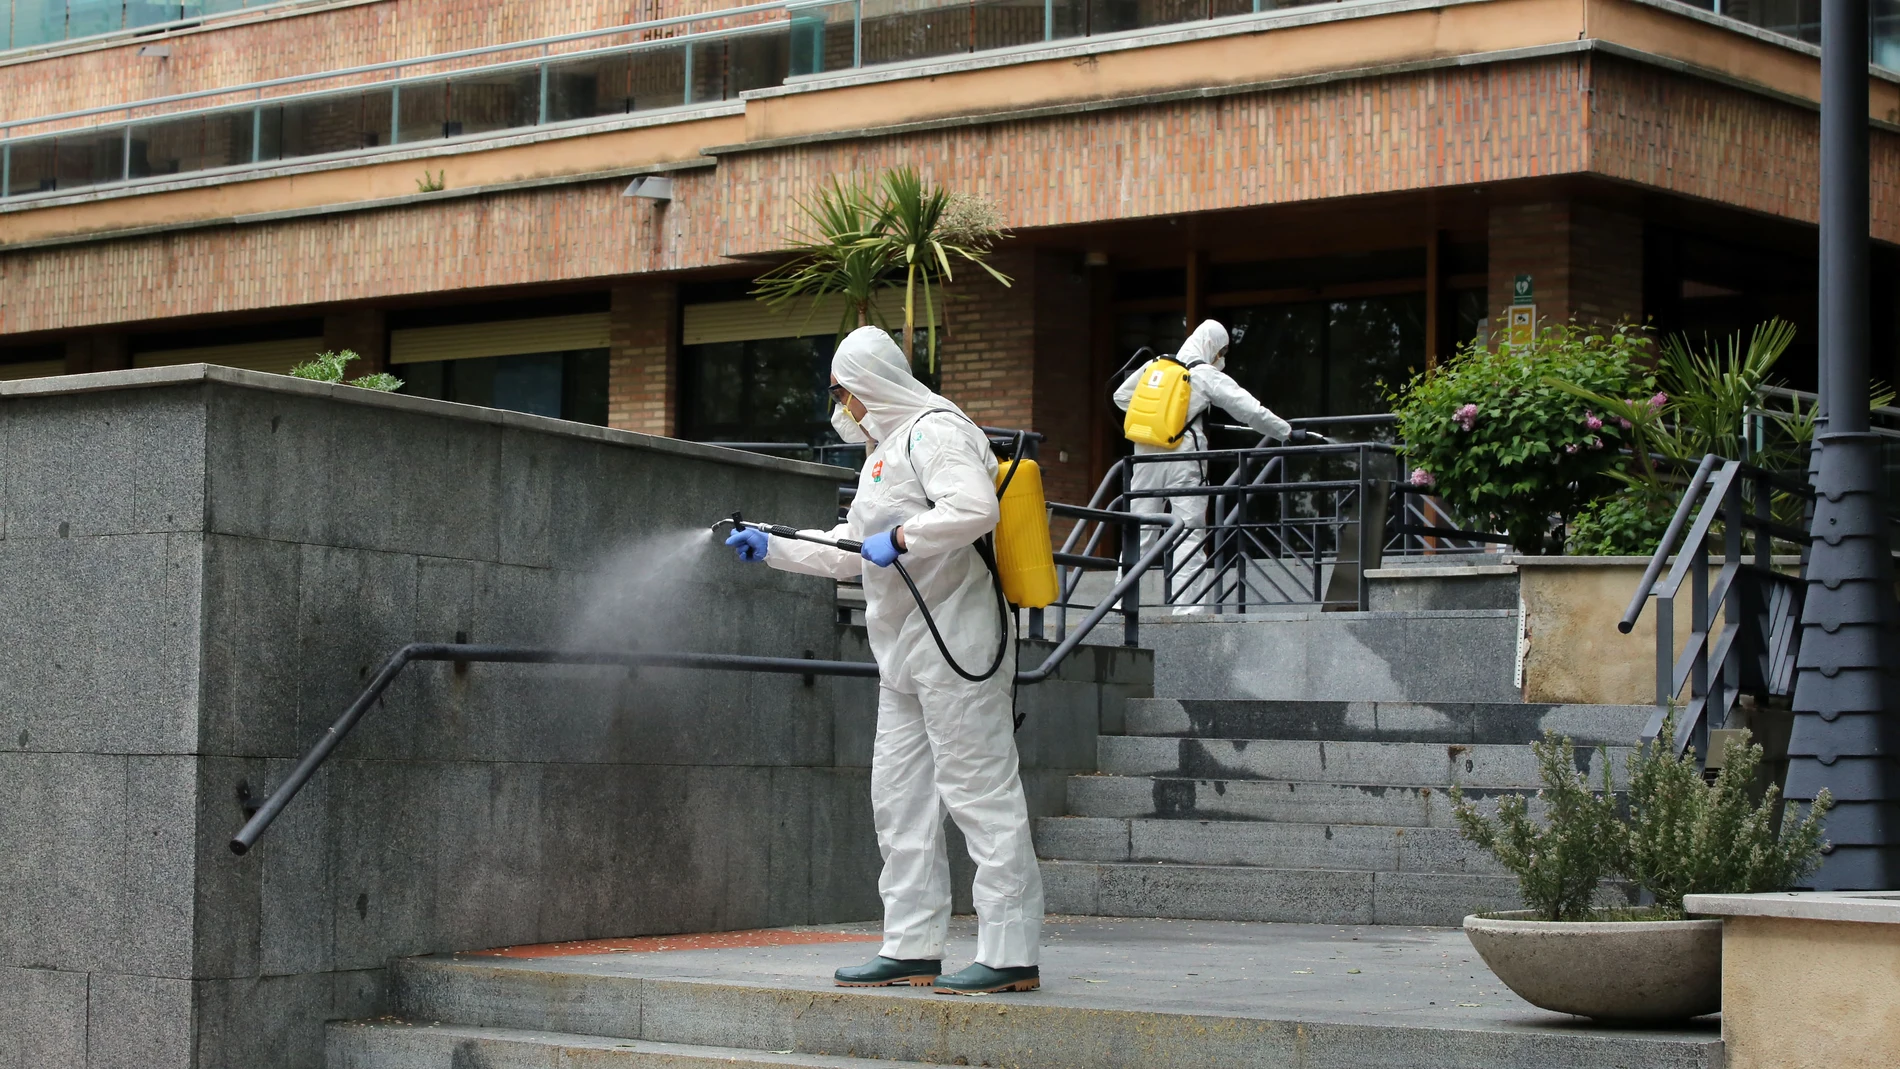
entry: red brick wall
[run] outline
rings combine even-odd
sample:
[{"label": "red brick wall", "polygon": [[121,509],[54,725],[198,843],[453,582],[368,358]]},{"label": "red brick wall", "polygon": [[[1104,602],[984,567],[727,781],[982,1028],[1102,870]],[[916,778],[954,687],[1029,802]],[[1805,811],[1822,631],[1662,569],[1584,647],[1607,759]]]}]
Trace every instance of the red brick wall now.
[{"label": "red brick wall", "polygon": [[[1674,189],[1752,204],[1755,189],[1786,188],[1779,214],[1812,220],[1814,115],[1806,110],[1722,86],[1689,84],[1645,95],[1636,88],[1688,77],[1604,61],[1592,69],[1593,87],[1632,113],[1603,118],[1610,134],[1632,123],[1658,133],[1644,141],[1608,136],[1601,148],[1585,151],[1595,114],[1581,80],[1587,59],[1559,57],[1192,101],[722,156],[718,169],[677,174],[673,202],[662,212],[619,194],[624,183],[596,183],[254,225],[213,228],[0,255],[0,334],[85,327],[133,320],[687,269],[728,263],[727,257],[781,246],[798,199],[831,174],[861,174],[908,162],[936,182],[992,197],[1012,227],[1030,228],[1322,199],[1605,168]],[[1900,135],[1873,132],[1874,232],[1885,241],[1900,238]],[[1709,169],[1730,149],[1758,169],[1727,193]],[[1735,121],[1726,126],[1707,120],[1699,109],[1717,104]]]},{"label": "red brick wall", "polygon": [[673,283],[659,281],[617,286],[611,292],[609,375],[609,426],[656,435],[672,435],[676,425],[679,380],[678,357],[677,293]]},{"label": "red brick wall", "polygon": [[1090,332],[1088,280],[1077,258],[1057,252],[1008,250],[997,254],[991,262],[1013,281],[1007,288],[981,274],[964,281],[947,307],[947,335],[940,349],[943,393],[983,425],[1036,431],[1044,435],[1040,462],[1049,499],[1085,504],[1094,487],[1091,479],[1090,418],[1101,414],[1091,409],[1088,377]]},{"label": "red brick wall", "polygon": [[[1559,323],[1574,316],[1578,321],[1604,323],[1642,320],[1642,221],[1636,216],[1578,201],[1554,201],[1494,205],[1490,211],[1488,308],[1495,318],[1512,300],[1515,275],[1530,274],[1533,278],[1534,296],[1540,319]],[[1502,323],[1494,318],[1492,330],[1501,329]]]}]

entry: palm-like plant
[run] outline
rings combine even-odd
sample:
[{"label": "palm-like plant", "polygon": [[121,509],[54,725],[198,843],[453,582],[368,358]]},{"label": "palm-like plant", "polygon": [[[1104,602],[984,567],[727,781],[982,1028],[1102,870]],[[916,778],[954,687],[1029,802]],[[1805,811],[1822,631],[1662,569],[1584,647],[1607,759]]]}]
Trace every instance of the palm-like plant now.
[{"label": "palm-like plant", "polygon": [[980,267],[1006,287],[1011,280],[984,261],[990,244],[1001,235],[1000,227],[973,233],[966,227],[952,226],[957,200],[941,187],[927,187],[915,170],[907,166],[886,173],[883,180],[882,200],[893,267],[903,272],[905,295],[904,347],[907,357],[914,357],[916,295],[921,289],[927,327],[928,366],[933,373],[936,368],[936,321],[933,289],[953,280],[952,254]]},{"label": "palm-like plant", "polygon": [[818,189],[811,199],[799,206],[806,223],[798,239],[791,244],[792,258],[755,279],[754,295],[776,308],[792,301],[836,294],[843,297],[845,305],[838,328],[839,336],[869,323],[876,291],[889,285],[889,250],[883,236],[886,228],[884,215],[860,183],[831,181]]},{"label": "palm-like plant", "polygon": [[857,183],[828,182],[799,208],[806,219],[802,234],[790,245],[791,258],[757,278],[754,294],[775,307],[796,300],[841,295],[846,303],[838,334],[872,322],[877,291],[902,286],[904,292],[903,350],[912,359],[919,297],[927,326],[929,369],[936,370],[936,289],[953,280],[953,258],[976,264],[1006,287],[1012,281],[984,261],[992,244],[1005,234],[988,203],[925,184],[913,168],[902,167],[885,174],[874,190]]}]

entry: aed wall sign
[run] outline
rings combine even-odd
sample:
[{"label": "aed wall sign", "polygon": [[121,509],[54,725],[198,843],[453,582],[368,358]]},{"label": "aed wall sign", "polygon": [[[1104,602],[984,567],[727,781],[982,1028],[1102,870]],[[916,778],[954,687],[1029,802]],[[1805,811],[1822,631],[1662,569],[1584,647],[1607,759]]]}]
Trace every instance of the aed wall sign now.
[{"label": "aed wall sign", "polygon": [[1532,276],[1528,274],[1515,275],[1513,287],[1513,305],[1508,309],[1507,328],[1507,344],[1512,347],[1528,347],[1533,343],[1535,334],[1536,314]]}]

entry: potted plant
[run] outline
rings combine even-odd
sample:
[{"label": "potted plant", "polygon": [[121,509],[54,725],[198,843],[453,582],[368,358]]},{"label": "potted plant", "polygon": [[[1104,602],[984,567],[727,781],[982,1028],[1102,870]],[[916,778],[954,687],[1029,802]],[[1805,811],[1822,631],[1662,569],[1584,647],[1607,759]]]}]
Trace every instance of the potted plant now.
[{"label": "potted plant", "polygon": [[[1460,832],[1516,875],[1527,909],[1466,917],[1464,930],[1489,968],[1520,997],[1542,1008],[1616,1023],[1650,1023],[1704,1015],[1720,1009],[1721,922],[1684,917],[1683,895],[1785,890],[1815,868],[1822,848],[1821,820],[1832,801],[1824,793],[1804,815],[1783,814],[1777,787],[1757,784],[1763,749],[1741,737],[1730,740],[1717,777],[1706,781],[1691,749],[1676,756],[1666,741],[1650,741],[1629,756],[1627,796],[1619,803],[1605,756],[1600,789],[1578,771],[1572,741],[1549,734],[1533,746],[1539,763],[1543,819],[1535,819],[1524,796],[1506,796],[1489,817],[1451,788]],[[1638,908],[1616,901],[1616,878],[1650,892],[1655,904]],[[1675,738],[1672,713],[1658,740]]]}]

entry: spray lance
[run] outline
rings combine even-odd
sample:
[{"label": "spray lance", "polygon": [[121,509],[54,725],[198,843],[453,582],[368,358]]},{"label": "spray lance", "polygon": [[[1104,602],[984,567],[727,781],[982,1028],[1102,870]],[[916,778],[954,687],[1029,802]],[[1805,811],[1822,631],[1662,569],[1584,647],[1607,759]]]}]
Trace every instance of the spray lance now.
[{"label": "spray lance", "polygon": [[[979,553],[990,568],[998,602],[1000,635],[996,654],[988,668],[979,674],[965,670],[950,652],[920,591],[900,559],[892,564],[913,597],[932,637],[949,667],[964,680],[982,682],[994,676],[1007,656],[1009,644],[1009,606],[993,554],[983,541],[976,544]],[[735,529],[755,530],[777,537],[809,542],[856,554],[862,553],[863,543],[857,540],[842,538],[834,539],[809,531],[803,531],[786,526],[745,520],[741,511],[735,511],[730,518],[718,521],[711,527],[716,534],[721,526],[729,524]]]}]

